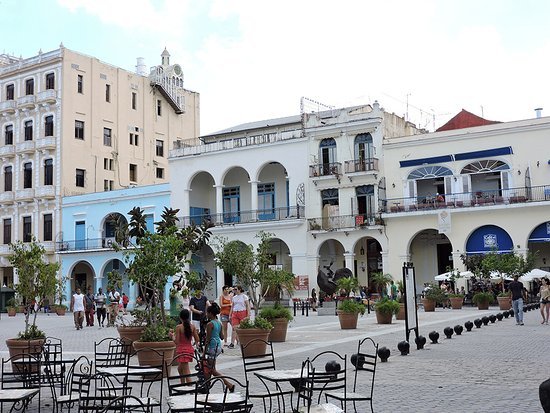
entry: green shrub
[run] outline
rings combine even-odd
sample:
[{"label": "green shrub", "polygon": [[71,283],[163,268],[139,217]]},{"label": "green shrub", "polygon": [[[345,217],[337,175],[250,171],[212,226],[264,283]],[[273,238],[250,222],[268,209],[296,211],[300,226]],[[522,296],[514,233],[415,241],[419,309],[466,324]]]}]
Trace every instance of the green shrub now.
[{"label": "green shrub", "polygon": [[273,327],[271,323],[267,320],[261,316],[257,316],[252,322],[249,318],[244,320],[239,324],[239,328],[244,329],[259,328],[257,329],[271,330]]},{"label": "green shrub", "polygon": [[13,297],[6,301],[6,306],[9,307],[13,308],[17,308],[19,305],[17,301],[14,297]]},{"label": "green shrub", "polygon": [[271,321],[278,318],[284,318],[288,320],[288,321],[292,321],[293,317],[291,312],[289,308],[284,307],[279,304],[276,304],[272,307],[266,307],[261,309],[259,316],[267,320]]},{"label": "green shrub", "polygon": [[375,305],[375,310],[382,314],[390,314],[394,315],[398,313],[400,308],[399,304],[397,301],[386,298],[383,299],[378,301]]},{"label": "green shrub", "polygon": [[505,292],[500,292],[498,295],[498,297],[511,297],[511,292],[509,291],[503,291]]},{"label": "green shrub", "polygon": [[144,329],[139,341],[144,342],[149,342],[170,341],[171,339],[170,334],[170,330],[167,326],[160,325],[150,324],[152,325],[147,325]]},{"label": "green shrub", "polygon": [[37,328],[36,325],[30,325],[27,331],[25,332],[21,332],[18,334],[18,338],[22,340],[30,340],[41,339],[45,339],[46,337],[45,333]]},{"label": "green shrub", "polygon": [[464,295],[462,294],[449,294],[448,297],[451,298],[464,298]]},{"label": "green shrub", "polygon": [[494,298],[493,294],[486,292],[479,292],[475,294],[474,295],[472,299],[473,303],[477,305],[480,304],[489,304],[493,302]]},{"label": "green shrub", "polygon": [[436,304],[440,304],[444,302],[447,298],[446,294],[444,293],[438,285],[431,283],[428,289],[425,291],[424,296],[425,299],[431,300],[436,302]]},{"label": "green shrub", "polygon": [[354,313],[358,314],[359,312],[362,316],[364,314],[366,310],[366,306],[361,303],[360,303],[353,299],[347,299],[341,301],[338,307],[339,310],[345,313]]}]

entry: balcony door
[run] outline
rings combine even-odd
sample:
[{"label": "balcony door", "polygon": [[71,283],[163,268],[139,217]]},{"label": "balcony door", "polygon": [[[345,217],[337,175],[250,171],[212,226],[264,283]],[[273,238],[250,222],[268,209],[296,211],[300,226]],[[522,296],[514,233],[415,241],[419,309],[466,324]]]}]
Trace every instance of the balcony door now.
[{"label": "balcony door", "polygon": [[275,219],[275,183],[265,183],[263,184],[258,184],[258,220],[271,220]]},{"label": "balcony door", "polygon": [[[365,218],[373,217],[375,212],[374,191],[374,186],[370,185],[364,185],[356,188],[356,206],[354,214],[361,215]],[[367,222],[366,218],[363,222]]]},{"label": "balcony door", "polygon": [[224,223],[236,223],[240,222],[240,187],[232,187],[230,188],[224,188],[223,193],[223,217]]},{"label": "balcony door", "polygon": [[370,170],[374,169],[373,162],[374,149],[372,140],[372,136],[368,133],[356,135],[354,147],[355,157],[355,171],[361,171]]},{"label": "balcony door", "polygon": [[85,221],[78,221],[76,222],[75,223],[75,249],[80,250],[84,249],[85,247],[86,234],[85,225]]},{"label": "balcony door", "polygon": [[320,144],[319,151],[320,174],[322,176],[331,174],[333,165],[336,161],[336,142],[332,137],[327,139],[323,139]]}]

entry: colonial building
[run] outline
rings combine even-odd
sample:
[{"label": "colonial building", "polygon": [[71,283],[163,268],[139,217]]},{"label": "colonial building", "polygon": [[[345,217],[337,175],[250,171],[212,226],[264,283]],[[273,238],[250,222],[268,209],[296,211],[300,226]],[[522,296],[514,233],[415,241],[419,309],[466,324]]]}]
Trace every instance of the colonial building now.
[{"label": "colonial building", "polygon": [[59,46],[58,50],[23,59],[0,55],[0,229],[2,233],[0,248],[0,275],[4,285],[18,280],[6,258],[9,253],[8,244],[16,240],[30,241],[33,236],[43,243],[52,260],[57,249],[65,245],[78,246],[75,240],[107,236],[96,232],[92,235],[86,233],[90,223],[75,221],[75,231],[66,234],[62,228],[61,215],[62,197],[109,191],[135,186],[167,183],[170,179],[167,158],[174,141],[192,138],[199,134],[199,95],[183,88],[183,72],[181,66],[170,64],[170,54],[165,50],[160,64],[147,73],[142,59],[138,60],[137,73],[112,66],[97,59]]}]

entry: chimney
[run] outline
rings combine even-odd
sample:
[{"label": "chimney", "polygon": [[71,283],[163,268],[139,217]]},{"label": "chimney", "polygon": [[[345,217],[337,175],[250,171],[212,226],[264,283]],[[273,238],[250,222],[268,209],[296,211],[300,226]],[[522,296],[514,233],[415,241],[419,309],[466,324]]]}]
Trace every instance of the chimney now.
[{"label": "chimney", "polygon": [[137,60],[136,69],[136,73],[139,75],[143,76],[147,76],[147,68],[143,57],[138,57]]},{"label": "chimney", "polygon": [[542,112],[543,108],[538,108],[534,109],[536,113],[536,118],[541,118],[542,116]]}]

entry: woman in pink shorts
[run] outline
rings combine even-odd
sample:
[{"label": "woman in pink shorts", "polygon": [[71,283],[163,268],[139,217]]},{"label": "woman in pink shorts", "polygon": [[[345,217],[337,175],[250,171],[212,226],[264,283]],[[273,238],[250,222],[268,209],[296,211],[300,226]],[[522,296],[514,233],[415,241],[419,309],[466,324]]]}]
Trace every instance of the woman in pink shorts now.
[{"label": "woman in pink shorts", "polygon": [[242,286],[235,286],[235,293],[232,299],[232,305],[230,315],[229,315],[231,322],[232,327],[231,342],[228,347],[230,348],[234,348],[234,344],[238,339],[236,334],[235,329],[242,321],[250,316],[250,306],[248,298],[244,293]]}]

